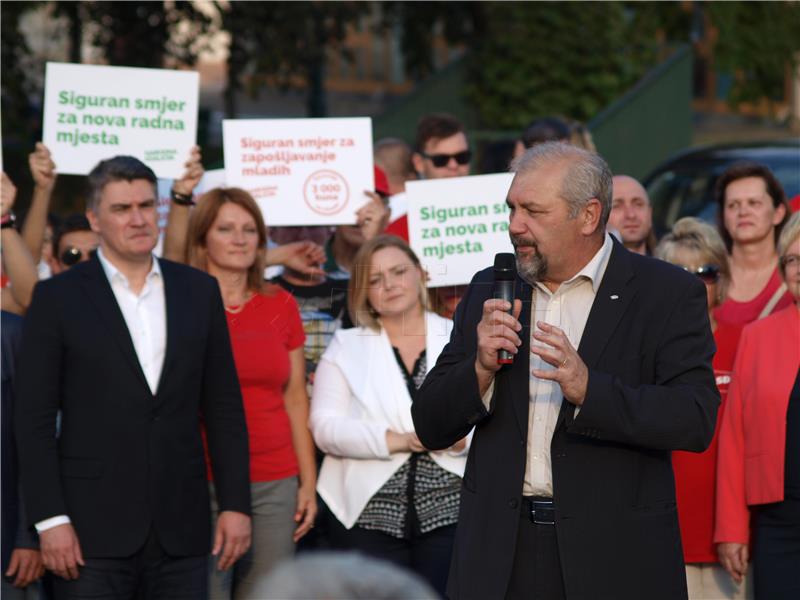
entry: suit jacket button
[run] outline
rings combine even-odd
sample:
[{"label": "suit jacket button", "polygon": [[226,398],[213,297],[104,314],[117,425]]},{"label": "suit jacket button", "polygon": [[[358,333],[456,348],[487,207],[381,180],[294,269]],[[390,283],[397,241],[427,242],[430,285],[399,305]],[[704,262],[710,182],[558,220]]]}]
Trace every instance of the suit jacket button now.
[{"label": "suit jacket button", "polygon": [[513,499],[509,500],[508,504],[511,509],[514,509],[518,508],[519,504],[517,499]]}]

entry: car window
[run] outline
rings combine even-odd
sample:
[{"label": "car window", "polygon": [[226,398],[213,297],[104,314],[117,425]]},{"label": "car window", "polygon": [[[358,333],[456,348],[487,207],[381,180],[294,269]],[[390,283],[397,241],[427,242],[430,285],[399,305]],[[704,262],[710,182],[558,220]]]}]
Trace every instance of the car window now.
[{"label": "car window", "polygon": [[[648,192],[653,210],[653,220],[656,227],[656,234],[660,235],[669,230],[678,219],[687,216],[697,216],[701,218],[707,214],[707,205],[713,191],[713,183],[716,178],[717,173],[692,172],[668,170],[658,175],[648,186]],[[713,221],[715,213],[712,208],[709,220]]]},{"label": "car window", "polygon": [[769,165],[775,175],[782,185],[784,189],[787,199],[791,200],[794,197],[800,194],[800,159],[796,162],[789,162]]},{"label": "car window", "polygon": [[[716,223],[717,208],[713,198],[714,186],[718,177],[730,163],[700,163],[675,169],[668,169],[656,175],[647,186],[648,192],[653,210],[653,220],[655,232],[658,237],[669,231],[677,220],[686,216],[694,216],[711,223]],[[765,161],[781,183],[789,201],[800,193],[800,169],[797,162],[791,160]]]}]

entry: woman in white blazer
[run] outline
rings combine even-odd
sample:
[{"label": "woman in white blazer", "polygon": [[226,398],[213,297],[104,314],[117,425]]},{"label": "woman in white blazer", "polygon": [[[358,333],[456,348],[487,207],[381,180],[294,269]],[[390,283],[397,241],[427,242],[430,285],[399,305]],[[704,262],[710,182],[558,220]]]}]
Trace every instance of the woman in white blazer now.
[{"label": "woman in white blazer", "polygon": [[310,419],[311,430],[318,447],[326,454],[318,480],[318,491],[337,521],[332,524],[331,539],[336,547],[356,550],[403,565],[421,574],[444,596],[457,517],[461,482],[466,461],[467,439],[444,452],[427,452],[415,434],[410,410],[416,391],[449,339],[452,322],[425,310],[425,277],[416,254],[398,237],[383,235],[366,242],[355,258],[347,303],[356,328],[337,331],[316,372]]}]

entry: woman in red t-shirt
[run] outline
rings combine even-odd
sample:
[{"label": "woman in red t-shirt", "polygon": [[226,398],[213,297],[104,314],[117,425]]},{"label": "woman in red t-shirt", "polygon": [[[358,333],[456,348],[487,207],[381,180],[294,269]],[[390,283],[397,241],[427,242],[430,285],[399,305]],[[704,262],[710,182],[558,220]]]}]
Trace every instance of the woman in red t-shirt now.
[{"label": "woman in red t-shirt", "polygon": [[698,600],[710,598],[746,598],[746,588],[744,583],[738,586],[719,564],[713,541],[714,514],[716,493],[715,480],[717,456],[718,428],[724,408],[741,326],[718,323],[714,318],[714,310],[723,300],[731,276],[724,243],[714,227],[695,218],[687,217],[676,222],[671,232],[662,239],[655,251],[655,256],[679,266],[696,275],[706,284],[710,322],[717,348],[713,361],[713,368],[722,403],[719,410],[714,438],[707,450],[701,453],[673,452],[673,467],[675,476],[677,505],[686,570],[689,598]]},{"label": "woman in red t-shirt", "polygon": [[210,584],[211,598],[264,598],[263,580],[277,561],[293,554],[295,543],[312,528],[317,509],[315,492],[316,472],[313,441],[308,427],[309,404],[305,386],[304,334],[297,304],[292,296],[276,285],[265,284],[263,277],[267,239],[265,224],[257,204],[246,191],[235,188],[217,188],[203,195],[191,215],[187,240],[186,262],[211,274],[218,280],[224,301],[233,352],[242,393],[249,437],[253,532],[251,549],[233,566],[232,573],[221,573],[213,567]]},{"label": "woman in red t-shirt", "polygon": [[740,331],[745,325],[791,305],[793,300],[779,274],[776,241],[790,213],[783,188],[769,168],[761,164],[747,161],[734,164],[721,174],[715,185],[715,196],[719,213],[719,232],[728,249],[731,275],[727,297],[715,311],[714,317],[720,325],[731,325]]}]

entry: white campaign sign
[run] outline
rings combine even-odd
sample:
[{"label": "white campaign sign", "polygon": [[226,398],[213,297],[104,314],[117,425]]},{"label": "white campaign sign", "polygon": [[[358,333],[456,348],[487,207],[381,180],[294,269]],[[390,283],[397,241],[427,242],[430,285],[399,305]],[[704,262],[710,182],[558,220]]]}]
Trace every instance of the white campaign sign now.
[{"label": "white campaign sign", "polygon": [[[171,197],[171,190],[174,183],[174,179],[157,179],[157,189],[158,199],[157,209],[159,217],[158,223],[160,232],[159,242],[153,252],[158,256],[162,256],[165,229],[167,225],[167,221],[172,204]],[[206,171],[193,192],[195,200],[204,193],[218,187],[226,187],[224,169],[215,169]]]},{"label": "white campaign sign", "polygon": [[189,71],[52,63],[47,63],[45,84],[43,140],[50,150],[60,173],[86,175],[99,161],[118,155],[132,155],[145,162],[160,178],[177,178],[181,176],[191,148],[196,142],[199,84],[199,73]]},{"label": "white campaign sign", "polygon": [[509,213],[505,201],[514,174],[503,173],[487,175],[406,182],[406,189],[408,196],[408,220],[410,244],[430,276],[428,287],[468,284],[477,271],[493,265],[495,253],[513,251],[508,232]]},{"label": "white campaign sign", "polygon": [[258,202],[269,226],[355,224],[355,212],[370,199],[363,192],[374,189],[374,178],[372,152],[372,126],[370,118],[332,118],[328,119],[277,119],[223,120],[224,159],[228,186],[245,188]]},{"label": "white campaign sign", "polygon": [[[174,183],[174,179],[157,179],[157,185],[158,203],[157,208],[159,216],[159,227],[162,233],[165,229],[171,205],[171,190]],[[195,200],[204,193],[218,187],[224,187],[226,186],[224,169],[215,169],[206,171],[194,190],[194,194]]]},{"label": "white campaign sign", "polygon": [[219,169],[206,170],[194,191],[196,197],[213,189],[220,187],[227,187],[225,170],[221,168]]}]

